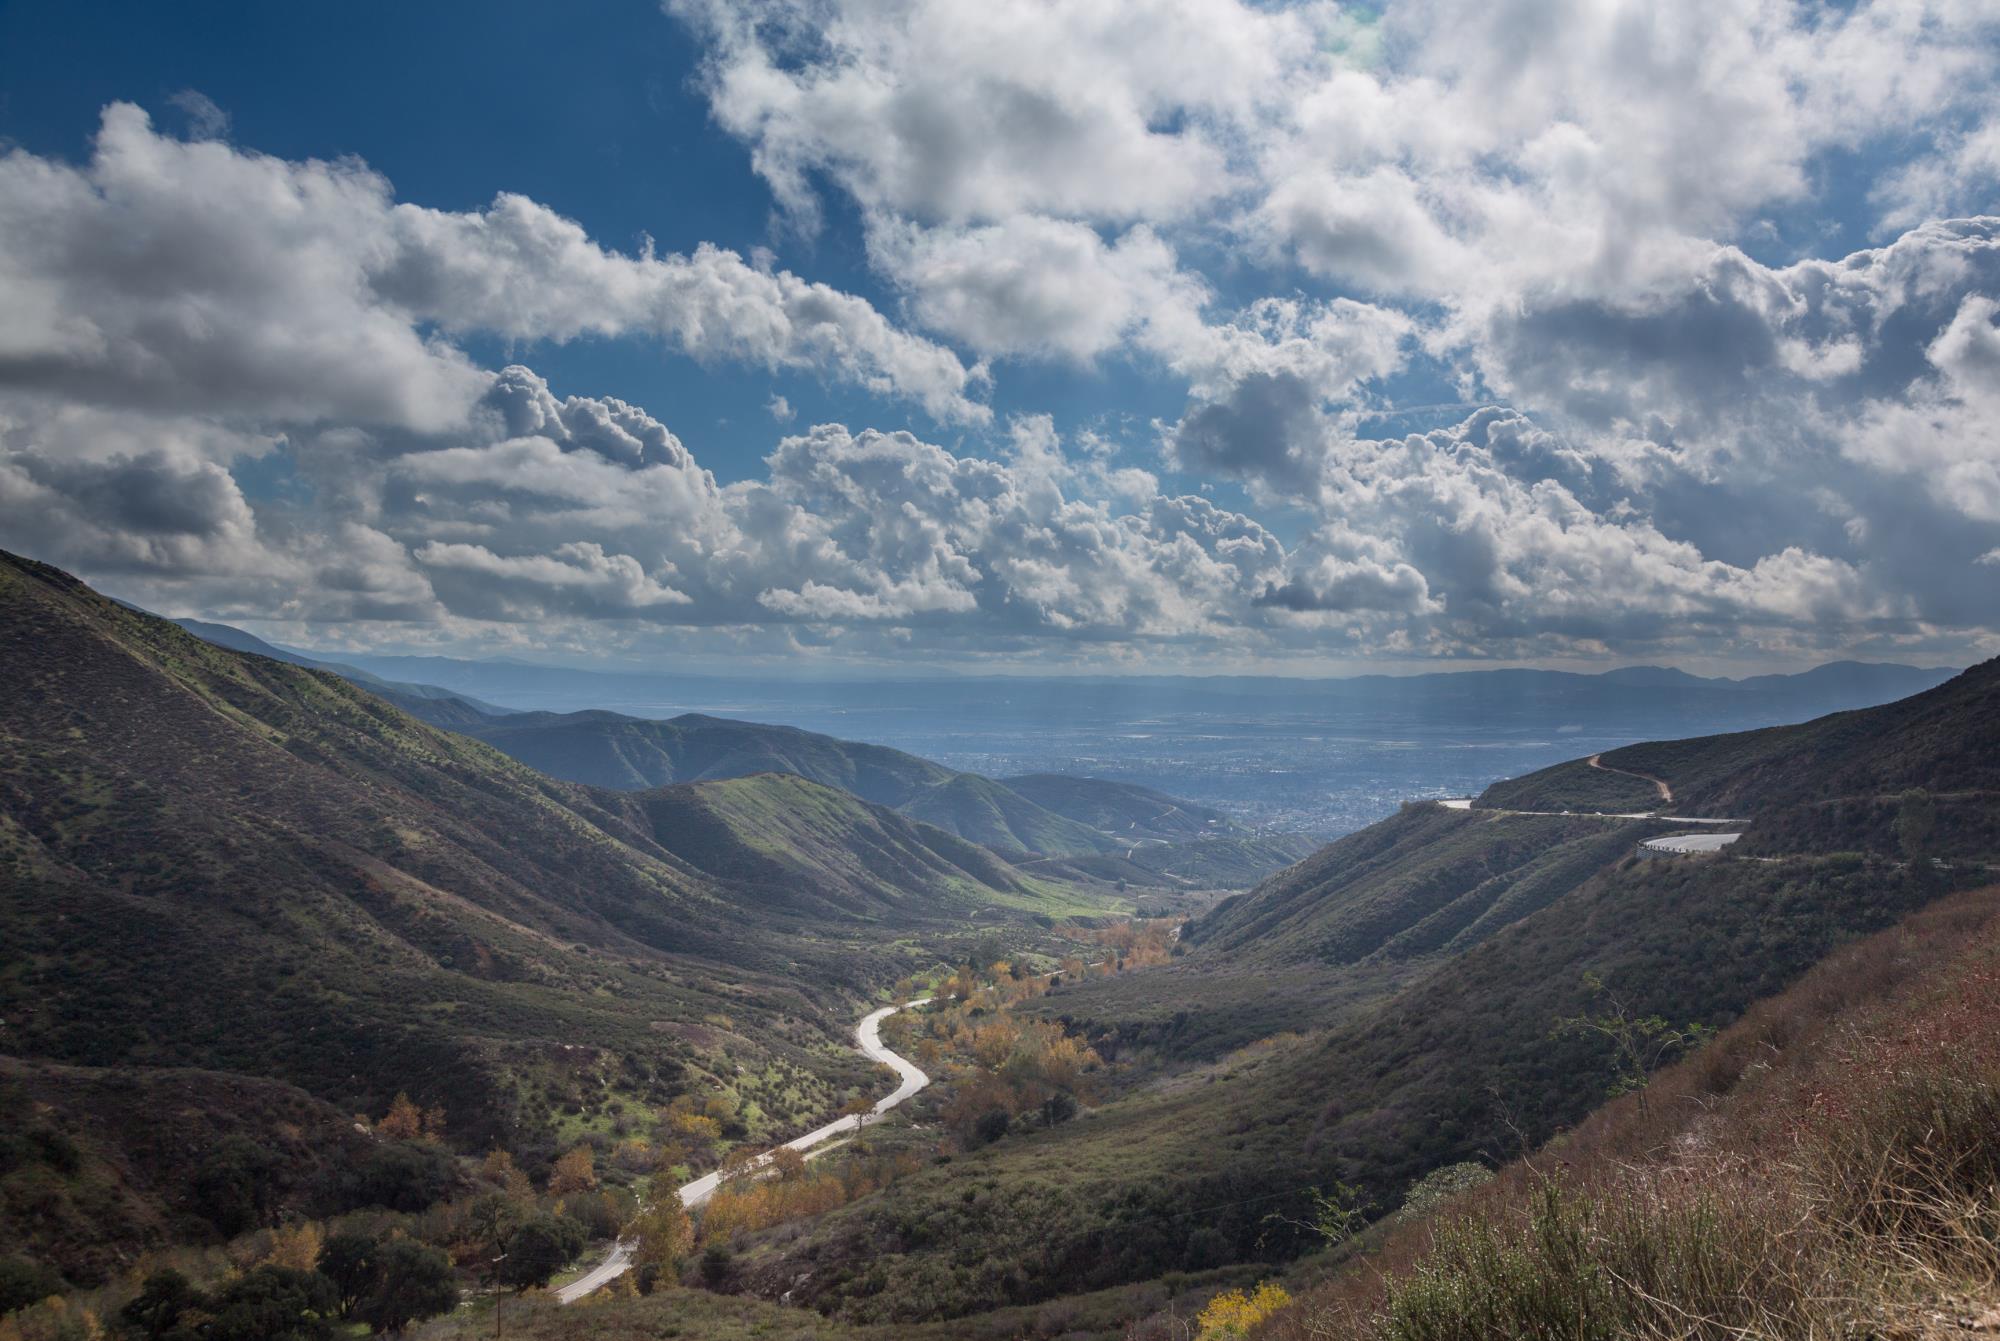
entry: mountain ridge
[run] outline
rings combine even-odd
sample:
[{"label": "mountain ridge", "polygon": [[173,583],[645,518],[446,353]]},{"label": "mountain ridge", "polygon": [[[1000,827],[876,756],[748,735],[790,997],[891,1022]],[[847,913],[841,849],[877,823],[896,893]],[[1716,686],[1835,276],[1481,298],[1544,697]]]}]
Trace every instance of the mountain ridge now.
[{"label": "mountain ridge", "polygon": [[[1745,852],[1832,851],[1839,845],[1893,854],[1901,841],[1894,829],[1905,791],[1934,792],[1929,804],[1950,811],[1933,825],[1942,836],[1938,855],[1991,854],[2000,844],[1988,816],[2000,791],[2000,658],[1975,665],[1941,685],[1887,705],[1832,714],[1804,723],[1685,740],[1646,742],[1559,764],[1488,788],[1473,804],[1480,809],[1668,810],[1679,814],[1746,817]],[[1673,793],[1671,807],[1652,795],[1649,778],[1659,778]]]}]

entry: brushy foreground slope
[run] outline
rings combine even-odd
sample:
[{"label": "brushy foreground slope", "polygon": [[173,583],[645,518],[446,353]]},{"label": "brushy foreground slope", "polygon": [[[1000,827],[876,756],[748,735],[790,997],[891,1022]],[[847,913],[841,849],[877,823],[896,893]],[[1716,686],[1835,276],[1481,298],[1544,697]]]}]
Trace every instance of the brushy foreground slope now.
[{"label": "brushy foreground slope", "polygon": [[1615,1101],[1475,1193],[1398,1217],[1364,1243],[1365,1253],[1255,1333],[1279,1341],[1335,1336],[1365,1341],[1707,1338],[1937,1337],[1988,1334],[2000,1325],[2000,888],[1954,896],[1831,956],[1789,990],[1759,1003],[1698,1053],[1658,1076],[1643,1093]]},{"label": "brushy foreground slope", "polygon": [[0,1253],[33,1251],[42,1265],[75,1281],[97,1281],[145,1251],[215,1234],[217,1221],[238,1214],[244,1207],[225,1203],[237,1191],[215,1176],[219,1154],[244,1141],[265,1152],[256,1187],[243,1189],[258,1215],[288,1216],[314,1209],[370,1154],[370,1143],[339,1110],[281,1082],[203,1070],[98,1069],[0,1058],[0,1213]]}]

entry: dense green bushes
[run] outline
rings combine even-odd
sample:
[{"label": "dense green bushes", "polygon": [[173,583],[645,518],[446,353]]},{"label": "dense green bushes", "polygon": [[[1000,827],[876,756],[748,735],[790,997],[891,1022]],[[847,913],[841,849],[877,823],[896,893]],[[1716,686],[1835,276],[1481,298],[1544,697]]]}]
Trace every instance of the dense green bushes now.
[{"label": "dense green bushes", "polygon": [[14,1256],[0,1256],[0,1316],[64,1291],[65,1283],[60,1275],[42,1264]]},{"label": "dense green bushes", "polygon": [[506,1253],[498,1268],[499,1280],[520,1289],[542,1287],[581,1252],[586,1242],[586,1232],[579,1222],[565,1215],[543,1213],[528,1218],[515,1228],[506,1241]]},{"label": "dense green bushes", "polygon": [[140,1294],[121,1309],[120,1318],[127,1335],[147,1341],[323,1341],[332,1336],[332,1322],[339,1303],[332,1283],[316,1272],[263,1264],[210,1293],[195,1288],[178,1272],[170,1270],[150,1276]]}]

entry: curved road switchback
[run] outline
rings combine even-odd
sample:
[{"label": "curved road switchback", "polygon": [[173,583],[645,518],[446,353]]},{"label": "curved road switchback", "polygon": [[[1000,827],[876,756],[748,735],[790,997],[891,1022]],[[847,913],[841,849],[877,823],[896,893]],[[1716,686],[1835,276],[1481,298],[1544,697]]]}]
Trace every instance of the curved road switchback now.
[{"label": "curved road switchback", "polygon": [[[924,997],[874,1010],[859,1022],[855,1036],[858,1049],[870,1059],[886,1064],[896,1071],[901,1081],[892,1093],[877,1101],[868,1114],[843,1116],[779,1146],[804,1153],[873,1123],[929,1085],[930,1078],[912,1062],[887,1048],[880,1039],[880,1022],[895,1012],[928,1004],[932,998]],[[566,1304],[587,1296],[630,1269],[633,1243],[620,1239],[601,1262],[587,1274],[556,1290],[557,1299]],[[707,1203],[721,1184],[721,1173],[717,1170],[680,1187],[677,1192],[683,1205],[691,1210]],[[776,1150],[758,1156],[738,1176],[744,1176],[769,1164]]]}]

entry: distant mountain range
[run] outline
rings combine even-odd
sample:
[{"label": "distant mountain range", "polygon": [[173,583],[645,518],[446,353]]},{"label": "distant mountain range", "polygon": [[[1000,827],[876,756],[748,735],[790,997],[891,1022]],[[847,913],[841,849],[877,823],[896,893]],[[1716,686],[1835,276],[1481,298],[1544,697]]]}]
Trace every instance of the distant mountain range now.
[{"label": "distant mountain range", "polygon": [[811,680],[579,670],[510,662],[343,653],[339,660],[385,679],[422,682],[493,703],[550,711],[613,709],[652,718],[711,705],[804,705],[858,712],[880,707],[951,710],[996,702],[1046,721],[1097,721],[1138,712],[1179,712],[1199,704],[1204,710],[1274,713],[1344,709],[1439,718],[1569,720],[1720,714],[1749,723],[1784,722],[1893,700],[1940,684],[1957,670],[1841,660],[1801,672],[1739,678],[1703,677],[1669,667],[1639,666],[1594,673],[1533,669],[1471,670],[1332,678],[1230,676],[825,678]]}]

